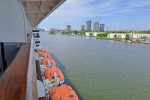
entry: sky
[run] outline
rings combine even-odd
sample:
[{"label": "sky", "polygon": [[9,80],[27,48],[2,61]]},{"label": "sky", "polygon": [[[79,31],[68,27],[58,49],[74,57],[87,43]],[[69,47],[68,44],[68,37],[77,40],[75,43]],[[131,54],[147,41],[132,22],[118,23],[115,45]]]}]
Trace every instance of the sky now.
[{"label": "sky", "polygon": [[66,0],[66,2],[64,3],[39,24],[39,27],[42,28],[51,28],[66,29],[66,25],[69,24],[71,25],[71,29],[75,30],[79,30],[81,29],[81,25],[85,25],[87,20],[92,20],[92,23],[96,21],[98,21],[102,24],[105,24],[105,30],[150,30],[150,0]]}]

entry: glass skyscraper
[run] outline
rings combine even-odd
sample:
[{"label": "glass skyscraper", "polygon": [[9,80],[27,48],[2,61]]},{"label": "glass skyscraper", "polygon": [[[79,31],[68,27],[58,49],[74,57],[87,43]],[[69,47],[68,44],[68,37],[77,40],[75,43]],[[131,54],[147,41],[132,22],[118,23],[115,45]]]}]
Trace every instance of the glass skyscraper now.
[{"label": "glass skyscraper", "polygon": [[85,30],[85,25],[81,25],[81,30]]},{"label": "glass skyscraper", "polygon": [[104,32],[104,30],[105,24],[100,24],[100,31],[103,32]]},{"label": "glass skyscraper", "polygon": [[93,31],[99,31],[100,29],[100,25],[98,21],[96,22],[94,22],[93,25]]},{"label": "glass skyscraper", "polygon": [[71,31],[71,25],[67,25],[67,31]]},{"label": "glass skyscraper", "polygon": [[89,20],[87,21],[86,22],[86,29],[87,31],[91,31],[91,22],[93,21]]}]

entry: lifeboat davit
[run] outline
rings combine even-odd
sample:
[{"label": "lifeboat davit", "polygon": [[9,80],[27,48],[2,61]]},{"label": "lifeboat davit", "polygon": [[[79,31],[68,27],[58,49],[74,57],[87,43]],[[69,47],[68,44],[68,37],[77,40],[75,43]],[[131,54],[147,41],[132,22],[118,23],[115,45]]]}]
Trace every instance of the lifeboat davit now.
[{"label": "lifeboat davit", "polygon": [[55,67],[56,65],[55,61],[51,58],[50,59],[46,58],[44,58],[43,60],[42,58],[41,64],[45,66],[49,65],[47,66],[51,67]]},{"label": "lifeboat davit", "polygon": [[53,68],[47,68],[44,73],[45,78],[49,80],[49,81],[53,81],[58,80],[60,81],[60,83],[64,82],[64,76],[60,69],[56,67],[51,67]]},{"label": "lifeboat davit", "polygon": [[59,86],[51,88],[49,94],[50,96],[50,100],[79,100],[79,99],[77,95],[73,89],[69,86],[64,84],[64,85]]}]

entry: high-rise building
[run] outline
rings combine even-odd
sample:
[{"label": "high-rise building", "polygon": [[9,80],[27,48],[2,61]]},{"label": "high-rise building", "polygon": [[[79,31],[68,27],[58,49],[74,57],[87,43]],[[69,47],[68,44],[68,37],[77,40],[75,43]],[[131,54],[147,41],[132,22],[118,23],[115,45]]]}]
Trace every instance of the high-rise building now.
[{"label": "high-rise building", "polygon": [[85,25],[81,25],[81,30],[85,31],[83,30],[85,30]]},{"label": "high-rise building", "polygon": [[87,20],[89,21],[86,21],[86,29],[87,31],[91,31],[91,20]]},{"label": "high-rise building", "polygon": [[99,31],[100,29],[100,25],[98,21],[96,22],[94,22],[93,25],[93,31]]},{"label": "high-rise building", "polygon": [[71,31],[71,25],[68,24],[67,27],[66,31],[67,29],[67,31]]},{"label": "high-rise building", "polygon": [[105,24],[100,24],[100,31],[103,32],[104,32]]}]

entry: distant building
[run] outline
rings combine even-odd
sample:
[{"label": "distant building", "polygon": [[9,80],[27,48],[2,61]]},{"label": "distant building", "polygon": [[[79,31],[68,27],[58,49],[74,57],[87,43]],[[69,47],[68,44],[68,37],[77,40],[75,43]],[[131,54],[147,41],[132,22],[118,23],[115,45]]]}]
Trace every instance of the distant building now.
[{"label": "distant building", "polygon": [[89,20],[86,22],[86,29],[87,31],[91,31],[91,22],[93,21]]},{"label": "distant building", "polygon": [[150,39],[150,34],[138,34],[126,33],[109,33],[107,36],[107,38],[119,38],[123,39],[127,36],[125,35],[128,34],[131,39]]},{"label": "distant building", "polygon": [[129,36],[134,39],[150,39],[150,34],[130,34]]},{"label": "distant building", "polygon": [[46,28],[45,29],[44,28],[45,32],[49,32],[50,30]]},{"label": "distant building", "polygon": [[111,39],[116,37],[116,34],[110,33],[107,35],[108,36],[106,37]]},{"label": "distant building", "polygon": [[107,36],[107,38],[116,38],[125,39],[126,35],[127,34],[121,33],[109,33]]},{"label": "distant building", "polygon": [[71,25],[67,25],[67,29],[65,30],[70,31],[71,31]]},{"label": "distant building", "polygon": [[121,33],[123,34],[116,34],[116,38],[118,38],[125,39],[126,35],[127,34]]},{"label": "distant building", "polygon": [[103,32],[104,32],[105,25],[104,24],[100,24],[100,31]]},{"label": "distant building", "polygon": [[94,22],[93,25],[93,31],[99,31],[100,29],[100,25],[98,21],[96,22]]},{"label": "distant building", "polygon": [[83,30],[85,30],[85,25],[81,25],[81,30],[85,31]]},{"label": "distant building", "polygon": [[49,32],[53,33],[57,33],[57,34],[62,32],[62,30],[55,28],[51,28],[50,27]]}]

